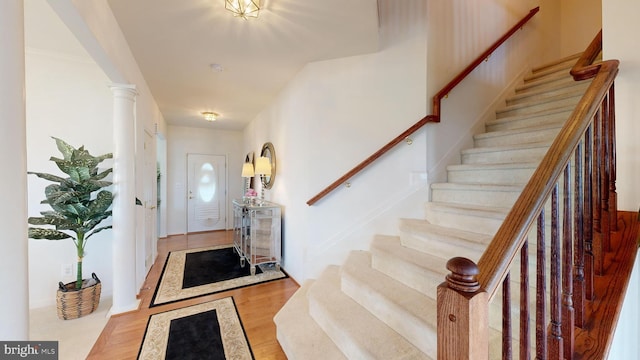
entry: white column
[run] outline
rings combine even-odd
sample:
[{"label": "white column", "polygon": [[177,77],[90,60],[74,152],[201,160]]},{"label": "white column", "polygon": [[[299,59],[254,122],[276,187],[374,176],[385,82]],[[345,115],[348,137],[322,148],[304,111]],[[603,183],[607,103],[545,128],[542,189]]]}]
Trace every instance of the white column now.
[{"label": "white column", "polygon": [[114,314],[135,310],[138,306],[136,283],[136,247],[135,170],[135,97],[137,93],[133,85],[115,84],[110,87],[113,93],[114,99],[113,127],[114,131],[114,162],[113,177],[114,181],[113,224],[113,305],[109,313]]},{"label": "white column", "polygon": [[3,204],[0,208],[0,228],[2,232],[0,239],[0,286],[3,290],[0,299],[0,340],[14,340],[27,341],[29,336],[28,255],[27,225],[26,134],[25,101],[24,14],[23,0],[1,0],[0,5],[0,43],[2,47],[2,54],[0,58],[0,168],[3,174],[0,195]]}]

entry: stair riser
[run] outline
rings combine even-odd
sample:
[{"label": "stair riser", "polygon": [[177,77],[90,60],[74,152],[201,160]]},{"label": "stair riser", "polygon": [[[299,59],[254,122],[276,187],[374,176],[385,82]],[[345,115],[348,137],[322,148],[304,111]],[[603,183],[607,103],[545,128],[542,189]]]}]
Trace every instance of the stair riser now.
[{"label": "stair riser", "polygon": [[496,136],[478,136],[474,141],[475,147],[481,147],[504,146],[540,142],[552,142],[555,138],[560,130],[560,127],[551,127],[546,129],[533,130],[525,132],[521,131],[514,134],[507,134]]},{"label": "stair riser", "polygon": [[462,157],[462,164],[495,164],[510,163],[533,162],[540,162],[548,150],[548,146],[536,146],[529,148],[518,148],[510,150],[499,150],[493,151],[490,148],[488,151],[476,152],[463,152]]},{"label": "stair riser", "polygon": [[506,170],[502,169],[472,170],[452,170],[448,171],[448,181],[453,183],[468,184],[487,184],[506,185],[525,184],[529,180],[535,169],[531,168],[519,168]]},{"label": "stair riser", "polygon": [[386,324],[404,337],[412,344],[425,353],[430,353],[437,348],[437,336],[436,329],[412,314],[401,305],[390,301],[386,298],[368,288],[366,284],[363,284],[347,273],[343,273],[342,278],[342,291],[348,295]]},{"label": "stair riser", "polygon": [[571,114],[571,111],[563,111],[561,112],[539,116],[517,117],[510,121],[495,123],[489,123],[486,127],[486,132],[497,131],[502,131],[519,129],[539,125],[550,125],[555,124],[562,126]]},{"label": "stair riser", "polygon": [[307,297],[307,293],[313,282],[309,280],[294,294],[277,314],[274,318],[277,339],[288,359],[293,360],[303,360],[319,358],[327,358],[339,360],[346,359],[342,353],[335,345],[332,340],[328,338],[324,332],[310,316]]},{"label": "stair riser", "polygon": [[475,262],[478,261],[485,247],[478,244],[469,245],[466,247],[463,245],[449,241],[445,238],[430,234],[417,234],[401,233],[400,236],[402,245],[417,251],[433,254],[437,253],[440,257],[449,258],[461,256],[471,259]]},{"label": "stair riser", "polygon": [[582,94],[574,96],[568,98],[549,101],[540,103],[536,103],[528,105],[521,105],[513,107],[509,107],[502,110],[496,111],[496,117],[498,119],[510,116],[533,114],[533,113],[550,109],[573,105],[574,107],[580,99]]},{"label": "stair riser", "polygon": [[494,235],[504,219],[488,218],[442,211],[438,209],[433,209],[427,206],[426,213],[426,219],[430,222],[437,225],[455,228],[466,231],[470,231],[485,234]]},{"label": "stair riser", "polygon": [[324,331],[327,335],[346,356],[349,359],[355,358],[364,359],[369,359],[373,360],[374,358],[359,349],[356,345],[355,341],[351,339],[348,332],[344,331],[338,326],[336,326],[331,320],[333,315],[330,309],[326,308],[312,299],[311,297],[309,300],[309,313],[316,322]]},{"label": "stair riser", "polygon": [[432,201],[444,203],[478,205],[483,205],[497,207],[511,207],[520,195],[520,191],[499,191],[465,190],[441,189],[432,189]]},{"label": "stair riser", "polygon": [[[486,244],[478,243],[474,243],[460,239],[453,239],[439,234],[426,232],[422,233],[416,232],[408,232],[402,231],[400,235],[401,243],[405,247],[426,253],[433,254],[438,254],[438,256],[446,259],[458,256],[463,256],[477,262],[490,242],[490,239]],[[537,252],[536,234],[538,229],[532,229],[529,234],[528,254],[531,263],[535,263]],[[548,238],[545,241],[545,249],[547,256],[550,254],[551,242]],[[519,269],[520,265],[519,259],[516,259],[512,268]],[[551,229],[548,218],[545,229],[547,235]],[[535,275],[535,267],[530,267],[530,277]],[[549,262],[547,259],[545,267],[549,268]],[[519,278],[515,280],[519,281]]]},{"label": "stair riser", "polygon": [[436,273],[414,265],[392,256],[387,253],[377,251],[372,248],[372,267],[377,270],[391,277],[405,285],[421,293],[434,299],[437,299],[437,284],[441,283],[447,270],[444,268],[442,273]]},{"label": "stair riser", "polygon": [[373,359],[394,357],[398,359],[428,359],[429,357],[414,346],[399,334],[382,322],[341,290],[341,280],[339,268],[330,265],[322,274],[310,289],[308,294],[309,308],[309,313],[319,326],[344,354],[349,359]]}]

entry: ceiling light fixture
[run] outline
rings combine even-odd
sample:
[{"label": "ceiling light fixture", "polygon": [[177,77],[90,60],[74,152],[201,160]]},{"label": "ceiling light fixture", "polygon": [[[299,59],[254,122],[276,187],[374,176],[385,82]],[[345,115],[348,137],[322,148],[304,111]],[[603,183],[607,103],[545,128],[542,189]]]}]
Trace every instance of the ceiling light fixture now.
[{"label": "ceiling light fixture", "polygon": [[257,18],[260,10],[260,4],[259,0],[225,0],[225,8],[233,13],[235,17],[240,17],[246,20],[250,17]]},{"label": "ceiling light fixture", "polygon": [[202,114],[206,120],[211,122],[216,121],[219,114],[218,114],[214,112],[210,112],[206,111],[208,112],[202,112]]}]

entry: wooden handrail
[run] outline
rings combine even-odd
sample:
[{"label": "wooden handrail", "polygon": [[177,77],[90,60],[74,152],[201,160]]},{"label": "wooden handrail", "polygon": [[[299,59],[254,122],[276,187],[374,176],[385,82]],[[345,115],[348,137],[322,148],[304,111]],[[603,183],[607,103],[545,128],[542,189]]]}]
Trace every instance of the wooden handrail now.
[{"label": "wooden handrail", "polygon": [[457,85],[517,31],[521,28],[539,11],[539,6],[530,10],[528,14],[515,25],[499,39],[479,56],[452,80],[441,89],[432,99],[432,114],[424,117],[359,164],[339,178],[306,202],[310,206],[314,204],[328,194],[361,171],[416,131],[429,122],[440,122],[441,108],[441,100],[448,95],[453,88]]},{"label": "wooden handrail", "polygon": [[601,52],[602,48],[602,30],[600,30],[578,60],[571,70],[570,73],[576,81],[579,81],[595,77],[599,70],[602,63],[593,63]]},{"label": "wooden handrail", "polygon": [[[609,60],[600,63],[595,66],[588,66],[584,63],[573,70],[581,73],[586,68],[588,73],[592,72],[592,68],[598,68],[597,74],[588,88],[585,94],[551,146],[535,172],[501,226],[496,233],[493,240],[479,260],[478,265],[480,272],[478,278],[481,285],[489,294],[492,299],[524,243],[529,227],[534,223],[544,204],[569,160],[598,109],[613,83],[618,71],[619,60]],[[599,51],[594,55],[585,53],[597,50],[589,48],[583,55],[585,59],[590,58],[595,59]]]},{"label": "wooden handrail", "polygon": [[528,14],[515,25],[491,46],[480,55],[459,74],[436,94],[433,98],[432,111],[435,118],[434,122],[440,122],[440,116],[441,100],[449,94],[453,88],[457,85],[477,67],[484,61],[500,46],[507,40],[517,31],[523,27],[539,10],[539,6],[530,10]]},{"label": "wooden handrail", "polygon": [[350,178],[354,176],[370,164],[383,155],[396,145],[401,142],[413,133],[429,122],[433,122],[432,116],[428,115],[413,125],[384,146],[334,182],[319,193],[307,201],[307,205],[312,205],[328,194]]}]

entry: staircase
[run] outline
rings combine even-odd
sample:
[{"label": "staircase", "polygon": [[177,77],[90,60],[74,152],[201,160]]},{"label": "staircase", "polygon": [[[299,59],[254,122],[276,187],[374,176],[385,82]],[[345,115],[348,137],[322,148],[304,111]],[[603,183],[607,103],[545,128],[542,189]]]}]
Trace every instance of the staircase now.
[{"label": "staircase", "polygon": [[[425,205],[425,219],[400,219],[400,236],[375,236],[368,251],[352,251],[342,267],[329,266],[317,280],[310,280],[301,287],[275,317],[278,340],[289,359],[436,359],[436,290],[447,274],[446,261],[455,256],[463,256],[477,262],[546,151],[588,86],[589,81],[575,82],[568,73],[578,54],[532,70],[492,120],[486,123],[486,133],[474,136],[474,147],[461,152],[461,164],[448,167],[448,183],[432,184],[431,202]],[[501,313],[499,317],[490,319],[491,340],[498,343],[491,350],[491,358],[499,357]]]}]

